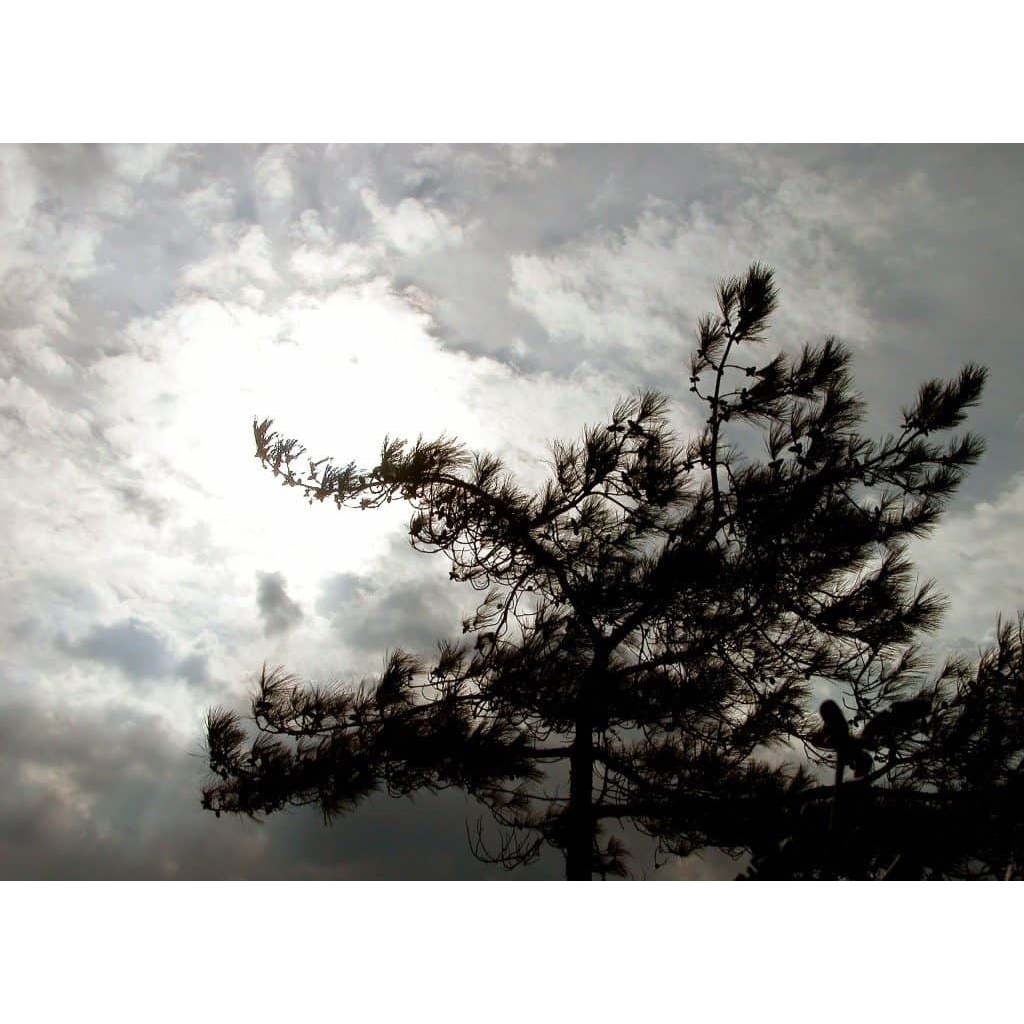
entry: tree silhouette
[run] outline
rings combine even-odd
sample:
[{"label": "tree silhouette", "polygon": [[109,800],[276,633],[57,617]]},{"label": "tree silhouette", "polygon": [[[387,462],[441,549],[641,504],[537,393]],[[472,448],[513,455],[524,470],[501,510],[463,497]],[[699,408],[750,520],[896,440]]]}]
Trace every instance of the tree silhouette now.
[{"label": "tree silhouette", "polygon": [[[775,834],[765,833],[743,878],[815,878],[898,879],[1019,877],[1024,840],[1024,616],[1016,621],[998,625],[996,639],[973,666],[961,657],[950,658],[932,684],[922,687],[914,698],[895,702],[867,721],[859,734],[850,731],[846,718],[832,701],[822,704],[822,745],[836,751],[836,782],[830,787],[807,788],[777,808]],[[843,767],[856,767],[856,778],[843,783]]]},{"label": "tree silhouette", "polygon": [[[931,688],[922,684],[915,636],[937,625],[943,604],[930,583],[916,587],[904,543],[929,531],[983,444],[969,433],[940,444],[932,438],[959,426],[981,393],[986,371],[969,363],[953,381],[923,384],[896,434],[872,441],[858,433],[864,407],[851,388],[848,352],[833,337],[792,357],[757,358],[777,298],[771,269],[758,265],[718,286],[718,310],[700,319],[689,382],[708,414],[700,435],[681,444],[668,426],[666,397],[648,390],[618,404],[608,422],[586,428],[580,441],[550,446],[550,478],[536,494],[521,489],[494,455],[469,452],[453,438],[384,441],[378,465],[369,470],[308,458],[302,445],[275,432],[269,419],[253,422],[257,456],[283,482],[315,500],[368,510],[401,498],[413,508],[408,532],[414,548],[447,556],[453,581],[468,582],[484,595],[458,644],[443,643],[430,665],[395,649],[379,677],[354,690],[305,686],[281,670],[263,670],[253,695],[250,728],[230,710],[210,710],[206,738],[213,779],[203,792],[209,810],[263,816],[289,805],[316,804],[328,820],[381,788],[393,795],[458,786],[488,807],[500,829],[496,848],[489,848],[482,823],[469,839],[475,855],[513,867],[537,858],[545,843],[563,852],[569,880],[627,874],[627,849],[609,825],[628,823],[657,840],[659,853],[685,855],[708,845],[753,856],[749,877],[844,873],[836,849],[848,824],[870,849],[847,859],[868,876],[898,847],[871,838],[883,825],[895,837],[896,806],[878,802],[869,822],[865,793],[952,793],[950,804],[977,811],[970,798],[994,763],[1020,748],[1020,695],[1003,733],[996,726],[990,678],[1002,653],[983,661],[976,674],[954,661]],[[996,807],[980,842],[995,849],[1003,842]],[[1007,632],[999,648],[1019,668],[1019,647]],[[835,764],[835,778],[819,778],[827,764]]]}]

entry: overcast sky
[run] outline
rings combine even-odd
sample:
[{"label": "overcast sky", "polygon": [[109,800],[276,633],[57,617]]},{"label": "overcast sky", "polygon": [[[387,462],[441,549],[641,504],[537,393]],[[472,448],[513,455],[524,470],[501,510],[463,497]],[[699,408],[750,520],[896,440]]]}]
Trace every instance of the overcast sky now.
[{"label": "overcast sky", "polygon": [[[309,678],[355,680],[378,669],[386,647],[430,653],[437,639],[455,634],[473,595],[448,582],[445,562],[409,551],[400,507],[365,513],[310,506],[277,484],[253,457],[252,416],[269,416],[316,454],[372,463],[383,435],[453,432],[473,447],[497,450],[529,480],[549,438],[570,437],[638,385],[658,385],[673,397],[680,430],[696,427],[686,368],[696,318],[710,307],[715,281],[760,260],[775,266],[782,300],[768,344],[791,349],[834,332],[855,352],[854,372],[876,433],[895,428],[923,378],[953,375],[969,359],[991,367],[989,389],[970,423],[990,445],[936,533],[913,549],[922,576],[935,576],[952,603],[936,645],[975,651],[1004,616],[1024,607],[1024,361],[1021,357],[1024,159],[1019,148],[809,147],[230,147],[0,148],[0,521],[6,543],[0,549],[0,876],[155,878],[509,877],[470,858],[463,822],[486,812],[456,794],[405,801],[376,800],[327,830],[313,812],[294,812],[257,825],[200,811],[202,713],[215,702],[243,708],[252,676],[266,660]],[[670,877],[710,877],[730,870],[714,857],[662,869]],[[559,877],[564,867],[553,852],[522,877]]]}]

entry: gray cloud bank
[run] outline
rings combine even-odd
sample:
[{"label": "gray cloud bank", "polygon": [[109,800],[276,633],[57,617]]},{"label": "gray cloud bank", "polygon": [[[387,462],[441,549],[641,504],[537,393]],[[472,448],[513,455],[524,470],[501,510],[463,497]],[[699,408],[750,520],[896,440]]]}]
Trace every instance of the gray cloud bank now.
[{"label": "gray cloud bank", "polygon": [[[197,747],[174,744],[162,723],[116,708],[101,716],[64,716],[27,704],[7,704],[0,714],[0,769],[6,782],[0,797],[0,863],[4,877],[30,879],[235,879],[450,879],[494,876],[466,850],[464,822],[477,812],[460,794],[448,793],[401,802],[374,797],[357,814],[326,830],[315,811],[297,810],[262,823],[214,819],[200,808],[196,784],[203,771]],[[561,867],[552,858],[529,871],[530,877],[557,877]]]}]

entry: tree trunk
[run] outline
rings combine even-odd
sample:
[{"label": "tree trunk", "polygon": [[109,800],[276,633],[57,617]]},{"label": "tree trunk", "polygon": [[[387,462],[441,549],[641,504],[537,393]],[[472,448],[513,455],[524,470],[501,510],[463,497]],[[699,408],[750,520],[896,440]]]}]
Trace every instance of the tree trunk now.
[{"label": "tree trunk", "polygon": [[578,711],[575,736],[570,764],[570,798],[568,812],[568,836],[565,850],[566,866],[566,879],[570,881],[591,880],[593,863],[592,849],[593,845],[593,732],[588,709],[581,707]]}]

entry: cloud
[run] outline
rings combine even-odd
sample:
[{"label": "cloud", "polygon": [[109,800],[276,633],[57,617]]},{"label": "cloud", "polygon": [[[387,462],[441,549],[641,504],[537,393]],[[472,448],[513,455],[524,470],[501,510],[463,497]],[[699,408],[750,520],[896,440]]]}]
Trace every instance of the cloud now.
[{"label": "cloud", "polygon": [[42,340],[52,344],[69,335],[80,317],[71,304],[77,287],[95,277],[101,268],[99,253],[103,237],[103,225],[125,213],[124,194],[116,178],[104,164],[96,168],[109,187],[90,194],[88,204],[68,217],[61,208],[61,187],[72,193],[80,190],[71,148],[36,149],[5,146],[0,147],[0,216],[4,227],[4,243],[0,248],[0,331],[35,329],[38,333],[27,337],[29,345]]},{"label": "cloud", "polygon": [[[199,789],[206,770],[197,737],[181,741],[160,719],[120,704],[106,708],[105,713],[79,712],[73,716],[24,701],[0,705],[0,772],[6,783],[0,791],[0,877],[7,879],[441,879],[501,877],[499,869],[474,861],[466,845],[464,823],[481,812],[474,802],[454,792],[397,802],[380,795],[361,806],[359,813],[328,829],[313,808],[270,818],[262,825],[243,819],[216,818],[201,809]],[[528,872],[527,877],[558,878],[561,865],[554,854]]]},{"label": "cloud", "polygon": [[166,144],[120,144],[107,147],[105,153],[119,176],[136,185],[148,179],[162,177],[171,183],[177,183],[178,168],[171,160],[173,146]]},{"label": "cloud", "polygon": [[365,243],[341,240],[334,229],[324,224],[317,210],[307,209],[301,213],[290,229],[294,248],[288,262],[289,269],[301,287],[325,292],[329,292],[344,284],[370,280],[383,271],[386,255],[385,246],[373,242]]},{"label": "cloud", "polygon": [[0,873],[5,878],[62,878],[66,879],[211,877],[244,872],[258,863],[266,841],[260,835],[208,830],[200,815],[195,781],[200,762],[172,740],[159,720],[123,706],[110,709],[109,717],[79,712],[73,717],[24,702],[0,707],[0,768],[6,783],[0,797]]},{"label": "cloud", "polygon": [[972,502],[959,497],[928,539],[914,543],[910,551],[923,577],[934,576],[940,592],[950,595],[950,606],[939,636],[943,645],[963,646],[966,638],[971,638],[972,647],[994,639],[997,617],[1012,618],[1018,609],[1024,610],[1024,552],[1019,541],[1024,535],[1024,476],[1022,472],[1007,482],[1005,488],[992,501]]},{"label": "cloud", "polygon": [[294,188],[289,163],[290,154],[288,147],[275,147],[267,149],[257,162],[254,173],[255,182],[262,195],[272,202],[284,204],[291,200],[294,194]]},{"label": "cloud", "polygon": [[[613,231],[603,229],[560,246],[554,253],[511,255],[510,303],[534,315],[557,349],[577,360],[584,356],[604,367],[617,366],[631,373],[681,382],[694,324],[711,300],[716,279],[740,272],[756,260],[775,264],[780,287],[787,298],[775,319],[775,336],[796,343],[821,334],[823,326],[859,346],[871,342],[873,327],[855,277],[844,264],[842,249],[832,241],[827,226],[837,204],[828,202],[815,209],[813,192],[799,199],[781,190],[766,204],[719,211],[696,202],[685,208],[664,200],[649,200],[634,222]],[[827,280],[827,291],[818,283]]]},{"label": "cloud", "polygon": [[436,653],[439,640],[456,640],[460,636],[462,618],[476,606],[481,597],[468,586],[452,582],[448,576],[449,564],[442,556],[413,549],[403,528],[390,535],[387,545],[363,571],[334,573],[324,577],[320,585],[315,607],[317,614],[328,622],[333,633],[360,665],[374,671],[378,669],[385,651],[400,648],[428,659]]},{"label": "cloud", "polygon": [[257,603],[264,625],[264,635],[269,636],[286,632],[295,627],[303,619],[303,613],[299,605],[289,597],[286,591],[286,581],[281,573],[257,573],[258,584]]},{"label": "cloud", "polygon": [[216,227],[213,232],[216,248],[205,260],[185,268],[181,275],[181,281],[184,286],[214,298],[241,300],[257,306],[262,302],[264,290],[277,284],[279,277],[273,264],[271,243],[260,226],[231,225]]},{"label": "cloud", "polygon": [[212,224],[224,223],[233,219],[236,211],[236,189],[230,181],[222,178],[218,178],[210,181],[204,181],[184,194],[182,204],[187,216],[197,225],[206,230]]},{"label": "cloud", "polygon": [[405,198],[392,209],[381,203],[374,189],[364,188],[360,194],[380,237],[400,252],[418,254],[441,248],[460,245],[464,238],[464,230],[441,210],[429,207],[413,197]]},{"label": "cloud", "polygon": [[117,668],[130,680],[141,681],[178,677],[195,686],[200,686],[209,682],[209,659],[206,653],[197,651],[181,656],[170,641],[151,625],[133,617],[105,626],[95,626],[78,640],[69,640],[60,633],[57,637],[58,648],[72,655]]},{"label": "cloud", "polygon": [[162,677],[170,671],[174,663],[174,657],[168,644],[151,626],[133,617],[109,626],[96,627],[80,640],[68,643],[66,648],[71,652],[116,667],[130,677],[142,680]]},{"label": "cloud", "polygon": [[379,656],[398,647],[428,657],[436,651],[438,641],[459,636],[461,619],[457,598],[461,595],[458,588],[434,578],[389,578],[394,568],[382,562],[377,575],[337,574],[324,580],[316,606],[317,612],[329,620],[347,646],[355,651]]},{"label": "cloud", "polygon": [[194,686],[201,686],[210,682],[209,663],[209,658],[207,654],[196,652],[179,659],[175,667],[175,674],[181,677]]}]

